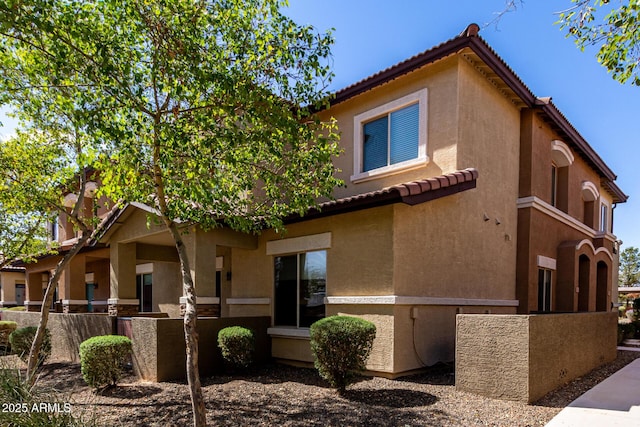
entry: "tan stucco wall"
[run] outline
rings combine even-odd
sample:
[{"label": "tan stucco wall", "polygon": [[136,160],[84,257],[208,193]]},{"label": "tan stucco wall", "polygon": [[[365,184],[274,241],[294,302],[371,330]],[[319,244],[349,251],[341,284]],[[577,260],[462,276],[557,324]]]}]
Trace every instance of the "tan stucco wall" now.
[{"label": "tan stucco wall", "polygon": [[[357,96],[323,113],[337,118],[345,153],[335,162],[347,187],[336,190],[336,198],[376,190],[387,186],[471,167],[479,168],[480,176],[475,189],[415,206],[399,204],[290,225],[286,238],[331,231],[332,246],[327,251],[327,296],[383,296],[387,295],[476,299],[515,300],[515,267],[516,254],[519,138],[520,111],[506,97],[485,81],[483,76],[461,58],[451,57]],[[424,88],[428,88],[428,128],[427,151],[430,161],[424,167],[355,184],[349,181],[353,172],[353,116]],[[405,372],[438,362],[453,360],[455,329],[455,314],[461,310],[458,306],[418,306],[415,331],[422,362],[413,349],[414,329],[410,306],[365,304],[327,306],[327,316],[337,312],[371,317],[380,330],[367,369],[392,373]],[[232,293],[234,297],[273,297],[273,258],[264,256],[266,242],[279,237],[268,232],[261,236],[258,251],[233,250],[233,276]],[[277,338],[274,342],[274,355],[300,357],[300,340]],[[515,307],[465,307],[466,312],[494,312],[515,313]],[[229,313],[265,312],[266,306],[233,306]]]},{"label": "tan stucco wall", "polygon": [[231,291],[231,298],[273,298],[273,257],[266,255],[266,242],[282,239],[331,232],[331,248],[327,250],[327,296],[388,295],[393,293],[392,280],[393,264],[391,227],[393,210],[391,206],[377,208],[289,225],[285,236],[281,236],[270,230],[260,236],[258,249],[254,250],[232,249],[232,261],[233,267]]},{"label": "tan stucco wall", "polygon": [[395,316],[395,307],[391,305],[332,305],[327,307],[327,315],[348,315],[362,318],[375,324],[376,328],[376,337],[373,344],[372,350],[366,365],[367,370],[376,372],[394,374],[396,370],[394,363],[394,354],[399,350],[395,340],[395,325],[396,321]]},{"label": "tan stucco wall", "polygon": [[99,301],[106,301],[109,297],[110,286],[109,277],[109,259],[98,261],[88,262],[86,266],[86,273],[94,273],[94,283],[98,286],[94,288],[94,300]]},{"label": "tan stucco wall", "polygon": [[[164,381],[184,379],[186,362],[184,332],[184,326],[181,319],[164,319],[133,317],[131,321],[134,372],[144,380],[151,381]],[[205,377],[223,371],[223,361],[217,345],[217,334],[223,328],[229,326],[242,326],[252,329],[254,333],[256,348],[254,360],[261,364],[270,358],[270,346],[266,331],[270,318],[258,317],[251,318],[224,318],[216,319],[210,318],[198,320],[199,348],[199,367],[201,376]]]},{"label": "tan stucco wall", "polygon": [[575,313],[571,314],[527,315],[457,315],[456,358],[456,390],[476,393],[494,398],[532,403],[546,394],[595,368],[616,358],[616,313]]},{"label": "tan stucco wall", "polygon": [[[72,314],[50,313],[47,327],[51,333],[52,343],[52,353],[51,357],[60,360],[75,362],[79,362],[79,346],[85,340],[94,336],[107,335],[114,333],[114,327],[113,323],[115,319],[105,314]],[[2,316],[3,320],[15,321],[18,325],[18,328],[29,326],[37,326],[40,319],[40,313],[3,311]]]},{"label": "tan stucco wall", "polygon": [[[457,75],[458,57],[451,57],[409,73],[401,78],[382,85],[334,106],[320,116],[324,118],[333,117],[337,120],[341,137],[341,144],[345,151],[333,162],[341,171],[337,176],[345,181],[346,187],[335,189],[334,196],[338,198],[364,193],[400,183],[438,175],[456,170],[458,163],[456,145],[459,137],[457,119],[459,112],[457,108],[458,86]],[[351,183],[350,176],[354,174],[353,153],[354,116],[390,102],[424,88],[428,88],[428,121],[427,154],[431,161],[423,167],[367,182]]]},{"label": "tan stucco wall", "polygon": [[1,284],[0,293],[0,301],[7,302],[15,302],[16,300],[15,287],[16,283],[25,284],[26,278],[24,273],[10,272],[0,272],[0,286]]},{"label": "tan stucco wall", "polygon": [[166,262],[153,262],[152,285],[152,304],[154,312],[162,312],[166,313],[171,317],[180,317],[180,307],[179,300],[182,295],[182,281],[180,271],[179,264]]}]

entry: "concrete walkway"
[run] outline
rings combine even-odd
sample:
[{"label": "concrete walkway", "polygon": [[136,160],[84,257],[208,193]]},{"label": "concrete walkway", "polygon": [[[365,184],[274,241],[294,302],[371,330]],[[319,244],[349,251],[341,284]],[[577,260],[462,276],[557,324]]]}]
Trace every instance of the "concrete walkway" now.
[{"label": "concrete walkway", "polygon": [[[550,427],[611,427],[618,426],[623,427],[640,426],[640,359],[636,359],[573,401],[545,426]],[[640,348],[618,347],[619,350],[640,351]]]}]

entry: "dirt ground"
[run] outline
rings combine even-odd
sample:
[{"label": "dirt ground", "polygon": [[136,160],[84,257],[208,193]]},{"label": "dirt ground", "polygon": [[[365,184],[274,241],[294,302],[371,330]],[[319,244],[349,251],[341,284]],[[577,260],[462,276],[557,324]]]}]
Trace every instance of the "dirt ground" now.
[{"label": "dirt ground", "polygon": [[[450,367],[444,366],[432,369],[426,373],[393,380],[366,377],[348,388],[346,395],[340,396],[319,377],[315,370],[279,365],[269,365],[241,375],[210,377],[202,381],[207,410],[208,424],[214,426],[485,426],[543,426],[565,406],[581,394],[640,355],[636,352],[619,351],[617,361],[597,369],[549,395],[532,405],[491,399],[456,391],[454,385],[454,375]],[[70,403],[73,415],[91,423],[107,426],[191,426],[191,408],[187,384],[179,382],[154,383],[142,382],[130,374],[116,387],[97,394],[83,382],[79,365],[54,361],[45,365],[38,380],[38,387],[53,390],[60,401]]]}]

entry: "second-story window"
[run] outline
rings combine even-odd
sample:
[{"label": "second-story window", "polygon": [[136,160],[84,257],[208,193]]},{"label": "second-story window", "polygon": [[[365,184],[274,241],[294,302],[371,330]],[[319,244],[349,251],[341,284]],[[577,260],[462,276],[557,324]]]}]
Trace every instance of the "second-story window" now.
[{"label": "second-story window", "polygon": [[557,207],[558,187],[558,169],[556,165],[552,163],[551,170],[551,203],[552,205]]},{"label": "second-story window", "polygon": [[602,203],[601,206],[600,224],[600,228],[599,231],[604,232],[610,232],[609,221],[609,207],[604,203]]},{"label": "second-story window", "polygon": [[381,117],[368,122],[363,125],[363,172],[368,171],[410,160],[418,157],[418,151],[419,103],[411,105],[389,113]]},{"label": "second-story window", "polygon": [[551,143],[551,158],[552,162],[551,169],[551,188],[550,201],[553,206],[566,213],[568,212],[569,167],[575,160],[571,150],[564,142],[554,139]]},{"label": "second-story window", "polygon": [[354,173],[351,179],[356,182],[394,173],[424,165],[428,160],[426,152],[427,132],[427,89],[423,89],[355,116],[354,121]]},{"label": "second-story window", "polygon": [[51,240],[55,242],[56,240],[57,242],[59,238],[58,229],[58,217],[54,217],[49,224],[50,226],[50,232]]}]

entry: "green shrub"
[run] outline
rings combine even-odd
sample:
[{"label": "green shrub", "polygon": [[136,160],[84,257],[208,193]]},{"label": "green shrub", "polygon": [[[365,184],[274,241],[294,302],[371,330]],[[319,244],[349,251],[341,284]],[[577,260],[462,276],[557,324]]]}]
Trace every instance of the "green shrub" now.
[{"label": "green shrub", "polygon": [[376,332],[375,324],[360,318],[345,316],[332,316],[320,320],[311,325],[310,331],[311,343],[311,349],[315,359],[314,365],[318,370],[320,375],[342,394],[355,377],[357,373],[364,370],[370,353]]},{"label": "green shrub", "polygon": [[26,311],[26,310],[25,306],[14,306],[16,307],[12,307],[4,309],[4,310],[9,311]]},{"label": "green shrub", "polygon": [[17,323],[12,321],[0,321],[0,351],[9,349],[9,337],[11,333],[17,329]]},{"label": "green shrub", "polygon": [[[10,334],[9,339],[11,347],[13,353],[18,355],[23,362],[28,363],[28,360],[31,347],[37,331],[37,326],[29,326],[17,329]],[[45,333],[39,355],[37,366],[41,365],[48,359],[51,354],[51,336],[49,330],[45,328]]]},{"label": "green shrub", "polygon": [[81,370],[84,380],[88,385],[97,389],[104,386],[115,386],[122,375],[124,370],[124,366],[131,354],[132,348],[132,342],[128,337],[115,335],[106,335],[93,337],[83,341],[80,345]]},{"label": "green shrub", "polygon": [[626,339],[630,339],[635,338],[637,331],[637,327],[635,322],[630,322],[626,319],[618,322],[618,344],[620,344]]},{"label": "green shrub", "polygon": [[640,298],[635,298],[633,301],[633,306],[632,304],[633,312],[633,320],[639,320],[640,318]]},{"label": "green shrub", "polygon": [[249,367],[253,360],[253,355],[255,351],[255,344],[254,333],[249,329],[239,326],[226,327],[218,332],[218,345],[225,361],[232,366],[236,368],[245,368]]}]

